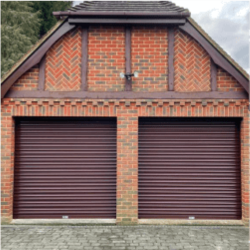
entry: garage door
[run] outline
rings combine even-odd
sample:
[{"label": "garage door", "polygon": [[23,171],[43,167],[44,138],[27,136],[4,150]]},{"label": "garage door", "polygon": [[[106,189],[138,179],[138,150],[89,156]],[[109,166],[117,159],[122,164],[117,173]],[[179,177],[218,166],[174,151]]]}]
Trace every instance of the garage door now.
[{"label": "garage door", "polygon": [[108,119],[94,118],[92,119],[47,119],[37,120],[22,119],[16,121],[16,146],[14,180],[14,218],[112,218],[116,218],[116,120],[112,118]]},{"label": "garage door", "polygon": [[150,218],[203,219],[241,219],[241,199],[240,176],[240,155],[239,122],[234,120],[204,119],[145,119],[139,119],[139,219]]}]

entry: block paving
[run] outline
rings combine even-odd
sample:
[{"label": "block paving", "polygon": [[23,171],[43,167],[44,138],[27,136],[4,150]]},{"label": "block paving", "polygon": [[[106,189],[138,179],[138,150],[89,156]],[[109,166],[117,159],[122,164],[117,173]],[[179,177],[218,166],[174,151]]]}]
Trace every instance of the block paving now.
[{"label": "block paving", "polygon": [[248,241],[249,231],[246,227],[208,226],[117,226],[2,226],[2,250],[26,250],[30,249],[35,250],[122,250],[194,250],[249,250],[249,245]]}]

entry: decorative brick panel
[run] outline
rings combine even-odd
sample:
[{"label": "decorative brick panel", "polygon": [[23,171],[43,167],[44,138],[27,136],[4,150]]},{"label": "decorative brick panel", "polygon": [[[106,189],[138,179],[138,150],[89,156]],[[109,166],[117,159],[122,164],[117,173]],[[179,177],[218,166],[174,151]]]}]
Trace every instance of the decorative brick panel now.
[{"label": "decorative brick panel", "polygon": [[50,48],[46,55],[45,81],[45,90],[52,91],[75,91],[80,90],[81,84],[81,30],[82,29],[78,28],[69,32],[65,35]]},{"label": "decorative brick panel", "polygon": [[139,72],[139,78],[133,78],[132,87],[133,91],[159,92],[168,90],[168,50],[167,29],[162,27],[146,27],[136,26],[132,28],[131,45],[132,72],[137,71]]},{"label": "decorative brick panel", "polygon": [[19,91],[24,90],[37,90],[38,86],[39,74],[39,65],[33,66],[30,70],[25,73],[14,83],[10,89],[11,90]]},{"label": "decorative brick panel", "polygon": [[249,100],[222,100],[218,99],[214,100],[209,99],[197,100],[132,100],[114,100],[58,99],[16,99],[4,98],[2,104],[2,177],[2,219],[10,221],[12,217],[13,195],[14,139],[14,121],[13,117],[21,117],[25,116],[30,117],[92,117],[117,117],[117,223],[136,223],[138,218],[138,117],[242,117],[241,130],[241,169],[242,191],[242,208],[243,220],[246,222],[249,218],[249,139],[250,113],[248,110]]},{"label": "decorative brick panel", "polygon": [[120,73],[125,71],[125,31],[124,27],[98,26],[90,26],[89,30],[88,43],[88,91],[120,91],[124,90],[125,84],[125,80],[120,78]]},{"label": "decorative brick panel", "polygon": [[225,71],[222,69],[218,67],[217,70],[217,83],[218,91],[226,91],[224,92],[231,91],[238,91],[243,92],[245,91],[243,87],[237,82],[237,80]]},{"label": "decorative brick panel", "polygon": [[210,58],[206,51],[201,47],[201,45],[188,35],[180,30],[176,29],[175,32],[174,55],[174,67],[175,71],[174,82],[174,90],[178,92],[188,92],[209,91],[211,90],[210,81]]}]

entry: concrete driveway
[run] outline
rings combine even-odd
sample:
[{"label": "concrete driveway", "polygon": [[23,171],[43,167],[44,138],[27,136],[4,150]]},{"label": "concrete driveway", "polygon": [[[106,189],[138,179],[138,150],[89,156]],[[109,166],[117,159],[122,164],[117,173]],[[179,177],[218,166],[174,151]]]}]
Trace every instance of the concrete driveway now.
[{"label": "concrete driveway", "polygon": [[168,250],[194,249],[205,250],[249,250],[249,230],[243,227],[211,226],[145,226],[76,226],[38,226],[4,225],[2,228],[2,250],[54,250],[59,249],[76,250],[80,249],[85,250],[151,250],[157,249]]}]

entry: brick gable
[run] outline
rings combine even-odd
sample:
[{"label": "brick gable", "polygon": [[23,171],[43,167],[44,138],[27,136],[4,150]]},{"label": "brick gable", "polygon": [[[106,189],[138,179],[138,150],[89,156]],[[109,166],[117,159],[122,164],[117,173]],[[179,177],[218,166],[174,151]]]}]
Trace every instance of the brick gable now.
[{"label": "brick gable", "polygon": [[[120,78],[120,73],[125,71],[125,31],[124,27],[114,27],[102,25],[104,26],[91,26],[89,30],[88,39],[88,69],[87,82],[89,91],[124,91],[125,87],[125,80]],[[168,44],[167,29],[162,27],[133,26],[132,30],[131,43],[131,72],[139,71],[139,78],[133,78],[132,86],[132,90],[136,92],[157,92],[168,91]],[[53,45],[46,55],[45,84],[45,90],[52,91],[77,91],[81,89],[81,28],[78,28],[73,31],[69,32]],[[178,92],[188,92],[211,91],[210,82],[210,57],[202,47],[193,39],[190,36],[179,30],[175,30],[174,61],[175,76],[174,79],[174,90]],[[13,85],[10,89],[15,91],[26,90],[37,90],[38,86],[39,70],[39,64],[31,69],[20,77]],[[217,67],[217,79],[218,91],[245,91],[235,78],[219,67]]]}]

